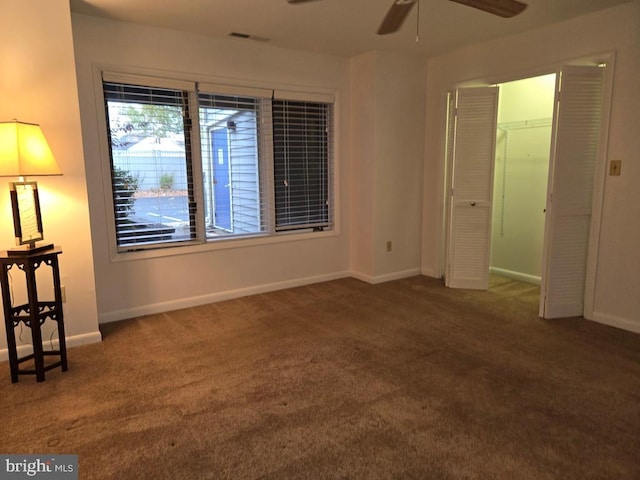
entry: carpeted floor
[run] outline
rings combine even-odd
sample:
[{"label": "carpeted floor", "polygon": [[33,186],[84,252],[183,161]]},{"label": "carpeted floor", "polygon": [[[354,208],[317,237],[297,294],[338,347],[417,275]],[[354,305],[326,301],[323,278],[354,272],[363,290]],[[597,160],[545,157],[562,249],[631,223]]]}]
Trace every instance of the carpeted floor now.
[{"label": "carpeted floor", "polygon": [[537,288],[495,277],[489,292],[446,290],[439,281],[422,276],[376,285],[345,279],[103,325],[103,343],[69,349],[69,372],[49,371],[46,382],[38,384],[30,377],[21,377],[19,384],[11,384],[7,363],[0,364],[0,453],[78,453],[81,479],[283,479],[296,478],[405,479],[623,479],[640,478],[640,336],[578,319],[547,321],[537,318]]}]

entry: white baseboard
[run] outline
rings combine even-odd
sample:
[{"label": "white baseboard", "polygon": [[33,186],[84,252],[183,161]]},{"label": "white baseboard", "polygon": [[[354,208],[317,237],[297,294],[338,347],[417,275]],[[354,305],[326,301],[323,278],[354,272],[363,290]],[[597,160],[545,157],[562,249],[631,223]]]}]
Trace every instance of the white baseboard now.
[{"label": "white baseboard", "polygon": [[[92,343],[97,343],[102,341],[102,337],[100,331],[95,332],[67,337],[66,338],[66,344],[67,348]],[[31,344],[25,344],[23,345],[18,345],[17,348],[18,357],[23,357],[33,352]],[[46,349],[59,349],[59,342],[57,338],[49,342],[49,339],[44,339],[43,344]],[[8,348],[0,349],[0,361],[8,361]]]},{"label": "white baseboard", "polygon": [[436,269],[428,268],[422,268],[420,273],[425,276],[438,279],[442,278],[442,274],[438,271]]},{"label": "white baseboard", "polygon": [[528,274],[495,267],[490,267],[490,272],[493,274],[516,280],[523,282],[537,285],[541,285],[541,277]]},{"label": "white baseboard", "polygon": [[102,336],[99,330],[91,333],[72,336],[66,338],[66,343],[67,347],[71,347],[100,342],[102,341]]},{"label": "white baseboard", "polygon": [[628,319],[598,312],[594,312],[593,316],[590,320],[610,326],[632,332],[640,334],[640,321],[635,321]]},{"label": "white baseboard", "polygon": [[421,273],[420,269],[416,268],[387,274],[373,276],[360,273],[361,272],[351,272],[350,276],[370,284],[375,284],[384,283],[390,281],[397,280],[414,276],[422,274]]},{"label": "white baseboard", "polygon": [[253,286],[244,288],[179,299],[131,308],[108,312],[99,313],[99,323],[102,324],[132,318],[202,305],[246,296],[308,285],[347,277],[351,276],[350,272],[338,272],[333,274],[322,275]]}]

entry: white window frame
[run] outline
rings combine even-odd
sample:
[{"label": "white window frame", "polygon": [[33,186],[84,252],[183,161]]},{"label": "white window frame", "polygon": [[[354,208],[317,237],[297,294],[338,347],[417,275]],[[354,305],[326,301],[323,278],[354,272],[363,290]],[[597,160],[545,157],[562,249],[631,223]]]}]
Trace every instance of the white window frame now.
[{"label": "white window frame", "polygon": [[[277,85],[269,87],[251,82],[230,85],[224,80],[194,77],[188,78],[183,74],[160,76],[155,72],[141,71],[137,69],[94,65],[94,81],[103,183],[110,261],[115,262],[169,256],[232,248],[241,248],[274,243],[309,240],[336,236],[340,235],[339,162],[337,151],[338,140],[339,96],[335,90],[322,88],[304,89],[281,88]],[[265,93],[269,93],[271,98],[330,103],[332,107],[331,127],[329,145],[329,164],[330,174],[328,180],[329,197],[331,204],[331,226],[323,231],[297,230],[275,232],[274,225],[273,151],[270,134],[260,136],[262,155],[259,163],[260,173],[267,180],[261,182],[268,207],[263,212],[269,224],[269,230],[259,234],[243,236],[227,236],[216,239],[207,239],[204,218],[204,196],[198,98],[199,91],[217,94],[259,95],[264,103],[268,103]],[[117,247],[114,209],[111,185],[111,167],[103,89],[103,74],[108,75],[109,80],[161,88],[181,88],[189,91],[189,104],[192,120],[192,143],[199,146],[192,149],[193,175],[196,203],[197,227],[197,237],[194,241],[148,247],[135,250],[122,250]]]}]

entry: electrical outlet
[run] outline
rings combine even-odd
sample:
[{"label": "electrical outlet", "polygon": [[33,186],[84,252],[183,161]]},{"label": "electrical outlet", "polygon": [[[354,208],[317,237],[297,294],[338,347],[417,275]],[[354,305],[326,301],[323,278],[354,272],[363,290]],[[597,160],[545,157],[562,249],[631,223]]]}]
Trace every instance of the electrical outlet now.
[{"label": "electrical outlet", "polygon": [[619,176],[621,173],[621,160],[611,160],[610,162],[610,166],[609,175],[612,176]]},{"label": "electrical outlet", "polygon": [[64,304],[66,301],[66,288],[65,286],[61,286],[60,288],[61,292],[61,299]]},{"label": "electrical outlet", "polygon": [[392,241],[387,241],[386,244],[386,250],[387,252],[391,252],[392,250]]}]

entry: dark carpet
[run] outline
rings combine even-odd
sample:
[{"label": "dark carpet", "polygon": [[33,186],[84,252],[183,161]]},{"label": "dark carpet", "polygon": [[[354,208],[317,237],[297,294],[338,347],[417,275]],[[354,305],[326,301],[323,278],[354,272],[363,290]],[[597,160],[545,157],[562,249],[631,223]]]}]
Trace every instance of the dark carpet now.
[{"label": "dark carpet", "polygon": [[80,479],[405,479],[640,479],[640,336],[576,318],[550,321],[538,319],[538,288],[495,277],[489,292],[445,289],[440,281],[420,276],[376,285],[344,279],[102,325],[103,343],[69,349],[69,371],[51,370],[43,384],[28,376],[11,385],[8,364],[0,364],[0,453],[63,453],[79,455]]}]

